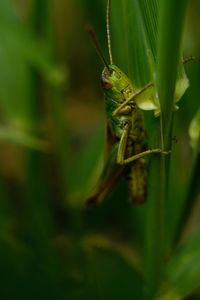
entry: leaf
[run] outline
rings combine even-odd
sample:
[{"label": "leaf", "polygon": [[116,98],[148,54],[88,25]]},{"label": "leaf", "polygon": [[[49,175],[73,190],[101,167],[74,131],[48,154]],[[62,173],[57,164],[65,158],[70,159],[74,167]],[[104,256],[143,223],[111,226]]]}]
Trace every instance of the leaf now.
[{"label": "leaf", "polygon": [[[112,5],[111,12],[111,28],[113,23],[113,30],[111,29],[111,35],[113,32],[114,48],[113,46],[114,58],[116,54],[116,62],[114,59],[114,63],[122,67],[132,80],[133,84],[138,88],[141,88],[150,81],[157,82],[157,74],[156,65],[159,59],[158,56],[157,48],[158,38],[158,14],[160,11],[160,1],[152,0],[148,1],[142,0],[143,1],[134,0],[122,1],[118,0]],[[155,117],[160,114],[160,107],[158,94],[156,88],[153,87],[147,92],[142,93],[137,101],[139,107],[144,110],[154,110]],[[172,110],[177,109],[175,105],[181,98],[189,85],[187,77],[181,64],[180,65],[175,86],[174,98]],[[122,22],[118,22],[119,15],[121,16]],[[122,44],[124,49],[122,52]]]},{"label": "leaf", "polygon": [[48,142],[44,140],[42,140],[33,136],[29,133],[24,131],[25,130],[20,130],[15,128],[7,127],[0,127],[0,142],[5,142],[12,143],[27,147],[33,149],[41,151],[48,151]]},{"label": "leaf", "polygon": [[5,1],[1,1],[0,5],[0,9],[2,17],[0,20],[0,33],[1,37],[0,52],[0,67],[1,71],[0,78],[0,97],[1,103],[0,107],[4,122],[20,128],[30,128],[31,124],[32,109],[33,73],[33,69],[43,74],[44,78],[54,84],[58,84],[58,82],[63,81],[63,71],[56,67],[56,69],[49,53],[47,45],[39,43],[31,31],[29,27],[25,27],[14,15],[12,6],[10,1],[5,6]]},{"label": "leaf", "polygon": [[87,197],[88,197],[92,190],[91,190],[95,185],[100,177],[104,161],[103,155],[105,147],[105,128],[103,120],[101,124],[95,129],[93,137],[89,142],[85,143],[84,147],[79,152],[77,156],[73,162],[73,164],[70,169],[71,169],[69,181],[70,182],[69,186],[70,188],[69,192],[70,204],[75,206],[81,202],[85,201]]},{"label": "leaf", "polygon": [[[167,284],[165,284],[165,291],[162,296],[158,300],[175,299],[183,299],[194,291],[200,287],[200,280],[199,282],[200,274],[200,230],[198,229],[187,241],[176,250],[167,267]],[[174,297],[170,298],[169,295],[172,295],[173,293]]]},{"label": "leaf", "polygon": [[190,125],[189,130],[189,134],[191,141],[190,141],[193,148],[194,148],[198,145],[200,136],[200,108],[199,108]]},{"label": "leaf", "polygon": [[163,116],[164,139],[166,143],[169,138],[170,130],[171,130],[172,116],[174,109],[174,99],[175,91],[176,89],[176,94],[175,98],[178,100],[188,86],[188,82],[185,78],[176,88],[176,82],[177,78],[180,80],[185,77],[181,60],[181,47],[183,28],[186,10],[187,0],[181,1],[171,1],[160,0],[159,25],[159,33],[157,43],[157,77],[156,79],[159,99]]}]

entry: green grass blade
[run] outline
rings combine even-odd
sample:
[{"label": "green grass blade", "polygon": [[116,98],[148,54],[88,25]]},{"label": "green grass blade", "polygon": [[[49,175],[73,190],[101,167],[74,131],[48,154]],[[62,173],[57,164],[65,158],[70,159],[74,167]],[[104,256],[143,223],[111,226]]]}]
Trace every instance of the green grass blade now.
[{"label": "green grass blade", "polygon": [[29,148],[40,151],[44,151],[45,152],[48,148],[48,142],[46,141],[35,137],[29,133],[28,133],[23,130],[22,130],[15,128],[2,126],[0,129],[0,142],[3,143],[8,143],[17,144]]},{"label": "green grass blade", "polygon": [[184,206],[181,212],[183,212],[182,213],[179,219],[178,217],[178,222],[177,227],[175,232],[176,236],[176,241],[178,241],[185,228],[187,229],[188,221],[190,221],[190,218],[192,213],[195,208],[195,205],[199,206],[198,205],[198,196],[200,192],[200,186],[199,184],[200,180],[200,176],[199,172],[200,168],[200,118],[200,109],[193,120],[193,124],[196,125],[194,129],[194,138],[193,142],[194,152],[192,161],[191,166],[191,170],[188,179],[187,185],[183,199],[183,204]]},{"label": "green grass blade", "polygon": [[[146,220],[145,243],[145,266],[147,285],[147,299],[152,299],[154,296],[157,289],[160,284],[163,275],[164,265],[164,252],[165,230],[165,222],[164,224],[165,216],[164,201],[163,192],[164,194],[163,185],[162,181],[166,178],[163,177],[163,168],[161,159],[158,155],[151,158],[149,165],[148,192],[147,206],[146,211]],[[150,140],[150,145],[158,145],[160,140],[160,124],[159,119],[155,119],[151,124],[152,134]]]},{"label": "green grass blade", "polygon": [[142,1],[138,1],[138,3],[140,7],[141,15],[143,20],[143,24],[145,31],[146,38],[153,57],[154,63],[156,62],[156,51],[157,53],[156,45],[158,34],[158,1],[156,0],[140,0]]},{"label": "green grass blade", "polygon": [[69,191],[69,198],[71,206],[81,205],[85,205],[86,200],[93,190],[94,187],[97,183],[99,178],[102,171],[102,167],[104,163],[105,141],[105,134],[104,117],[102,123],[95,129],[92,137],[88,143],[87,140],[84,144],[84,147],[81,147],[81,151],[78,151],[70,166]]},{"label": "green grass blade", "polygon": [[[146,29],[140,7],[139,1],[135,0],[131,0],[125,1],[118,0],[113,3],[111,10],[111,25],[112,23],[111,32],[111,38],[113,36],[113,49],[114,63],[123,69],[129,76],[137,87],[141,87],[153,78],[153,55],[151,50],[151,46],[149,45],[146,33]],[[122,21],[119,24],[119,16]]]},{"label": "green grass blade", "polygon": [[[177,19],[177,11],[175,2],[171,1],[159,1],[159,21],[156,58],[157,66],[156,77],[158,85],[158,93],[161,104],[163,123],[159,126],[159,121],[153,123],[155,124],[151,140],[155,143],[156,139],[160,142],[162,146],[169,147],[170,144],[168,142],[171,138],[172,120],[172,116],[174,105],[174,94],[178,72],[178,64],[180,61],[180,46],[183,27],[183,23],[186,5],[184,7],[184,2],[180,4],[182,8],[179,12],[179,16]],[[149,195],[147,211],[147,232],[146,241],[147,265],[148,297],[151,299],[155,293],[161,281],[164,271],[165,245],[166,241],[165,214],[165,207],[168,191],[168,180],[169,158],[166,162],[164,157],[154,158],[151,161],[149,177]],[[173,56],[173,71],[171,68],[171,64],[169,64],[169,57]],[[159,130],[163,131],[159,137]],[[176,27],[177,31],[174,31],[174,27]]]},{"label": "green grass blade", "polygon": [[[158,16],[157,1],[127,1],[122,3],[118,1],[118,8],[116,2],[113,8],[113,21],[115,28],[117,44],[117,47],[115,43],[114,49],[117,49],[117,53],[121,51],[121,57],[119,53],[117,61],[123,62],[127,70],[129,70],[129,74],[136,86],[142,86],[149,81],[154,79],[155,70],[156,54],[157,30]],[[146,211],[146,216],[143,213],[143,221],[146,217],[145,239],[145,259],[147,283],[148,283],[147,292],[150,299],[158,287],[162,277],[164,257],[163,256],[163,242],[164,236],[163,232],[164,224],[163,198],[161,195],[163,192],[161,181],[162,176],[157,176],[162,172],[159,158],[152,157],[149,168],[149,190]],[[148,143],[150,147],[160,147],[160,123],[158,119],[155,120],[151,119],[147,128],[151,132]],[[123,12],[122,18],[124,27],[120,29],[121,25],[118,21],[119,12]],[[120,50],[122,47],[126,50],[124,58],[124,51]],[[126,65],[124,60],[129,61]]]},{"label": "green grass blade", "polygon": [[174,96],[177,76],[178,74],[178,68],[180,68],[181,63],[180,59],[181,55],[181,47],[183,28],[187,4],[187,0],[169,1],[161,0],[160,2],[159,29],[158,39],[157,50],[158,48],[157,57],[157,82],[158,94],[161,106],[162,113],[163,131],[164,146],[169,148],[171,141],[170,142],[171,134],[172,119],[174,107]]},{"label": "green grass blade", "polygon": [[[1,12],[0,29],[1,40],[0,51],[0,66],[1,70],[0,79],[0,91],[1,103],[0,107],[3,115],[3,121],[14,125],[20,128],[30,128],[32,124],[30,124],[30,117],[32,108],[30,99],[31,79],[30,67],[33,66],[42,72],[47,79],[52,76],[52,63],[49,59],[45,50],[38,44],[33,36],[29,27],[25,28],[22,24],[12,13],[12,7],[11,3],[8,11],[4,12],[5,6],[3,0],[0,5]],[[12,76],[10,75],[12,71]]]}]

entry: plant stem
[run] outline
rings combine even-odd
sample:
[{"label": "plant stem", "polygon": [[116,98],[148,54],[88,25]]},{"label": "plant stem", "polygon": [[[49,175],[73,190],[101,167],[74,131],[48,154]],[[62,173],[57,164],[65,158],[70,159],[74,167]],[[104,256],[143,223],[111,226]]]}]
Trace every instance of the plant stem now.
[{"label": "plant stem", "polygon": [[[56,151],[56,158],[58,162],[59,170],[60,187],[62,188],[61,194],[65,200],[67,193],[68,169],[68,150],[67,135],[65,126],[64,121],[63,106],[64,88],[64,77],[63,70],[59,69],[55,69],[55,74],[52,74],[52,77],[48,87],[49,94],[51,115],[54,127],[54,132]],[[44,1],[38,1],[38,7],[43,10],[42,16],[43,14],[43,19],[39,22],[41,34],[43,34],[46,42],[49,48],[49,54],[53,62],[55,62],[55,67],[59,68],[56,64],[58,60],[58,56],[56,52],[55,46],[56,42],[54,29],[52,25],[53,23],[49,14],[50,8],[54,2],[46,0]],[[42,17],[41,14],[41,10],[39,17]]]},{"label": "plant stem", "polygon": [[[164,238],[164,217],[165,212],[164,205],[164,191],[163,182],[165,182],[164,162],[164,158],[162,156],[155,155],[151,157],[149,165],[148,195],[147,207],[146,214],[146,274],[147,284],[147,299],[153,299],[157,289],[160,284],[163,272],[163,265],[164,261],[163,256],[164,248],[163,250]],[[160,127],[159,120],[155,119],[152,125],[152,127],[154,134],[150,139],[150,145],[156,145],[160,139]]]},{"label": "plant stem", "polygon": [[[174,102],[174,95],[176,80],[178,72],[178,63],[180,63],[180,49],[183,25],[187,1],[161,0],[159,10],[159,20],[157,48],[157,86],[161,109],[160,124],[155,121],[155,132],[153,146],[158,142],[159,137],[158,128],[160,128],[160,144],[163,149],[171,149]],[[165,208],[168,196],[169,158],[161,155],[158,157],[153,157],[151,161],[149,179],[149,197],[147,207],[146,249],[147,286],[147,299],[154,299],[164,274],[164,262],[166,251],[165,228],[166,224],[165,219]]]},{"label": "plant stem", "polygon": [[157,59],[157,85],[159,98],[161,106],[163,129],[162,131],[164,147],[170,146],[171,142],[171,129],[172,119],[174,107],[174,94],[177,75],[178,69],[178,64],[180,64],[180,48],[185,14],[187,1],[185,0],[171,1],[173,0],[168,1],[162,0],[160,4],[160,18],[159,27]]}]

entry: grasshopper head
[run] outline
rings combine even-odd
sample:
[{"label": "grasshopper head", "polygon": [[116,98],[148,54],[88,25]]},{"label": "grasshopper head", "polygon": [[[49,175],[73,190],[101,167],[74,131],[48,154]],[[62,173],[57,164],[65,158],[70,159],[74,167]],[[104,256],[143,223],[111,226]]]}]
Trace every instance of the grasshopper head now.
[{"label": "grasshopper head", "polygon": [[103,70],[101,78],[101,84],[104,91],[107,95],[117,94],[121,94],[121,93],[126,87],[130,85],[130,81],[126,75],[117,67],[114,65],[109,65],[109,70],[106,66]]}]

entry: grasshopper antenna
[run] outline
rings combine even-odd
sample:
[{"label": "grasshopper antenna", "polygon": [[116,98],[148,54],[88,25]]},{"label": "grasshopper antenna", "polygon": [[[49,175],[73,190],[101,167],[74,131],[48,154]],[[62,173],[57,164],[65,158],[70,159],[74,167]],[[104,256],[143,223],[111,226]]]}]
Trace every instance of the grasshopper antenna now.
[{"label": "grasshopper antenna", "polygon": [[106,68],[110,71],[109,65],[108,64],[101,49],[100,45],[97,38],[96,34],[94,30],[91,26],[87,26],[86,29],[90,36],[96,50],[98,54]]},{"label": "grasshopper antenna", "polygon": [[106,21],[107,37],[108,49],[110,60],[110,64],[113,64],[112,52],[111,45],[111,41],[110,26],[110,5],[111,1],[109,0],[107,0],[107,6]]}]

